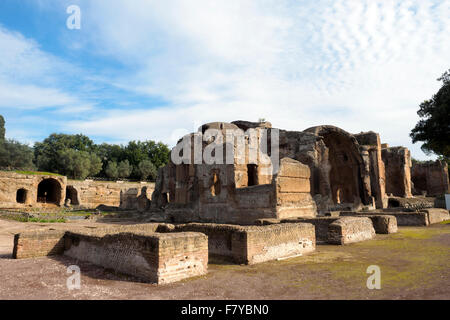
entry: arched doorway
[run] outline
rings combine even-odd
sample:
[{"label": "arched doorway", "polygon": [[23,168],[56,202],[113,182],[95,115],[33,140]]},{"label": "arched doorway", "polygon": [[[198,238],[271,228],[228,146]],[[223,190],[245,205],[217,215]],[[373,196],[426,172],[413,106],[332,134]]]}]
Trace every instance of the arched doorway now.
[{"label": "arched doorway", "polygon": [[50,178],[49,179],[45,179],[39,183],[38,188],[37,198],[37,202],[43,203],[47,203],[60,204],[61,199],[61,195],[62,189],[60,184],[57,180]]},{"label": "arched doorway", "polygon": [[310,132],[322,137],[327,150],[323,158],[320,167],[322,171],[321,177],[326,181],[320,181],[316,184],[318,188],[315,192],[319,192],[324,196],[329,196],[335,204],[351,204],[356,201],[360,201],[366,203],[362,174],[364,166],[362,158],[359,149],[359,145],[355,137],[349,133],[339,128],[332,126],[320,126],[307,129],[306,132]]},{"label": "arched doorway", "polygon": [[69,199],[70,199],[70,204],[73,205],[79,205],[78,195],[78,191],[72,186],[67,186],[66,191],[66,200]]},{"label": "arched doorway", "polygon": [[20,188],[22,189],[17,190],[16,197],[16,202],[19,203],[26,203],[28,193],[26,189]]}]

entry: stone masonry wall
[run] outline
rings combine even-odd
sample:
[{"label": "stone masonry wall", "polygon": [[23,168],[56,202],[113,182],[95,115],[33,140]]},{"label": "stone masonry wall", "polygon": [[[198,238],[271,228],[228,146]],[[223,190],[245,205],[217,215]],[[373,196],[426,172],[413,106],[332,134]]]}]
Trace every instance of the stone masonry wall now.
[{"label": "stone masonry wall", "polygon": [[308,217],[312,217],[316,216],[317,209],[314,201],[311,196],[310,181],[311,174],[308,166],[298,161],[288,158],[282,158],[280,165],[280,171],[277,176],[275,182],[276,186],[277,212],[277,218],[282,219],[286,218],[303,216]]},{"label": "stone masonry wall", "polygon": [[375,237],[375,231],[372,222],[369,218],[363,217],[344,217],[337,220],[329,225],[328,236],[328,242],[334,244],[340,244],[342,245],[371,239]]},{"label": "stone masonry wall", "polygon": [[200,233],[173,233],[169,234],[151,233],[121,233],[99,237],[87,234],[69,233],[65,236],[65,249],[64,254],[70,257],[90,262],[96,265],[112,269],[125,274],[131,275],[152,283],[163,284],[174,282],[191,277],[207,274],[208,252],[207,236]]},{"label": "stone masonry wall", "polygon": [[[150,202],[146,203],[145,199],[149,201],[154,190],[154,183],[148,183],[112,182],[104,182],[88,180],[82,181],[68,180],[68,186],[75,188],[77,195],[77,203],[81,206],[87,208],[95,208],[101,205],[111,206],[126,209],[136,209],[144,211],[150,207]],[[72,205],[76,204],[72,199]]]},{"label": "stone masonry wall", "polygon": [[302,223],[288,224],[281,224],[262,226],[244,226],[217,224],[193,223],[176,226],[175,231],[188,231],[201,232],[208,235],[209,251],[211,255],[219,255],[235,263],[242,264],[253,264],[307,253],[315,250],[315,237],[314,226]]},{"label": "stone masonry wall", "polygon": [[429,196],[438,196],[446,193],[450,193],[450,187],[448,167],[447,162],[438,160],[430,163],[414,163],[411,170],[412,180],[414,184],[414,193],[417,195],[421,195],[423,191]]},{"label": "stone masonry wall", "polygon": [[[59,185],[57,194],[54,195],[60,200],[54,205],[62,205],[64,202],[67,178],[63,176],[35,174],[22,174],[14,172],[4,171],[0,171],[0,208],[22,208],[43,206],[44,204],[38,202],[38,187],[41,182],[48,179],[55,181]],[[17,196],[18,190],[24,190],[24,199],[23,203],[17,202]]]}]

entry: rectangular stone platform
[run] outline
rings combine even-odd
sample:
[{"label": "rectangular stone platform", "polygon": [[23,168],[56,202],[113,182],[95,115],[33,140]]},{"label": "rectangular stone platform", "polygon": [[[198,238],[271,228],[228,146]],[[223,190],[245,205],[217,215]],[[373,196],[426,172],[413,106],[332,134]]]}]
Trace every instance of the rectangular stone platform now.
[{"label": "rectangular stone platform", "polygon": [[29,231],[14,235],[14,245],[12,257],[15,259],[33,258],[45,256],[58,255],[64,252],[64,238],[65,231],[53,230],[44,229],[46,230]]},{"label": "rectangular stone platform", "polygon": [[315,250],[315,233],[313,225],[304,223],[286,224],[278,224],[262,226],[245,226],[201,223],[191,223],[176,226],[176,231],[192,231],[205,233],[208,237],[210,255],[223,257],[230,261],[240,264],[254,264],[262,262],[306,254]]},{"label": "rectangular stone platform", "polygon": [[438,223],[445,221],[450,220],[450,215],[449,211],[445,209],[435,208],[431,208],[429,209],[423,209],[422,211],[426,212],[428,215],[428,220],[429,224],[433,224]]},{"label": "rectangular stone platform", "polygon": [[207,274],[208,252],[208,242],[205,234],[188,232],[178,233],[123,233],[100,236],[93,234],[83,234],[68,232],[65,236],[65,246],[64,255],[84,261],[87,261],[99,266],[137,277],[145,281],[158,284],[164,284],[178,281],[187,278]]},{"label": "rectangular stone platform", "polygon": [[[281,222],[290,223],[301,222],[314,224],[317,243],[324,243],[341,244],[350,243],[348,239],[353,238],[358,240],[356,241],[362,241],[374,238],[371,235],[374,229],[373,222],[369,218],[370,225],[366,223],[367,217],[358,216],[353,219],[350,219],[345,225],[344,231],[346,239],[344,242],[335,240],[334,233],[332,233],[333,236],[330,240],[330,226],[334,223],[342,219],[346,219],[346,217],[335,217],[325,216],[323,217],[309,218],[291,219],[281,220]],[[379,227],[380,233],[384,233],[385,230],[381,226]],[[360,235],[360,233],[368,234],[366,236]],[[354,235],[350,235],[353,231]]]},{"label": "rectangular stone platform", "polygon": [[344,211],[339,214],[342,216],[375,216],[379,215],[390,216],[395,216],[398,226],[427,226],[431,224],[438,223],[443,221],[450,220],[450,215],[448,211],[444,209],[433,208],[429,209],[424,209],[419,212],[415,212],[395,211],[392,210],[379,212],[360,212]]},{"label": "rectangular stone platform", "polygon": [[206,234],[189,232],[169,233],[159,233],[154,231],[161,229],[166,231],[173,228],[160,228],[161,224],[142,224],[138,225],[121,226],[95,229],[90,230],[85,228],[69,231],[52,230],[46,229],[16,234],[14,241],[13,258],[20,259],[63,254],[73,258],[92,263],[99,266],[137,277],[145,281],[158,284],[170,283],[191,277],[206,274],[208,261],[208,240]]},{"label": "rectangular stone platform", "polygon": [[377,234],[389,234],[398,232],[398,228],[397,221],[396,217],[392,215],[383,215],[377,214],[379,215],[371,214],[357,214],[349,212],[342,212],[341,217],[347,216],[366,217],[370,218],[372,221],[374,229]]},{"label": "rectangular stone platform", "polygon": [[329,225],[328,230],[328,243],[335,244],[345,245],[346,244],[369,240],[375,237],[375,230],[373,226],[372,220],[366,217],[342,217]]}]

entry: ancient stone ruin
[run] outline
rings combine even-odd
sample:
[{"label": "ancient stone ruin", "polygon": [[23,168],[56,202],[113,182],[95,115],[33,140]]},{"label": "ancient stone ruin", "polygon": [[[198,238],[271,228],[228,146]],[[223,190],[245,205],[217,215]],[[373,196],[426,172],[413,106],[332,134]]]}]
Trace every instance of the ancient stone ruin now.
[{"label": "ancient stone ruin", "polygon": [[[203,152],[210,146],[201,136],[209,129],[220,130],[225,137],[228,130],[243,130],[254,129],[256,142],[251,146],[246,135],[244,153],[245,163],[238,163],[236,155],[233,164],[175,164],[171,162],[160,171],[152,201],[152,208],[163,208],[172,221],[196,221],[246,224],[260,218],[282,218],[312,216],[330,211],[342,209],[382,209],[388,207],[388,195],[403,197],[411,197],[411,157],[408,149],[401,147],[390,148],[385,144],[381,144],[379,134],[371,131],[354,135],[334,126],[320,126],[301,131],[289,131],[272,128],[270,123],[253,123],[241,121],[230,123],[214,123],[203,125],[197,133],[193,133],[188,137],[192,140],[201,139]],[[273,158],[270,150],[262,151],[261,142],[265,137],[268,141],[276,129],[279,140],[277,155],[280,164],[278,172],[273,173],[266,169],[269,165],[266,160]],[[256,148],[260,155],[256,161],[250,161],[248,154],[252,148]],[[226,158],[226,150],[236,150],[239,146],[232,142],[225,142],[223,147]],[[226,143],[233,145],[228,149]]]},{"label": "ancient stone ruin", "polygon": [[342,245],[373,239],[378,234],[389,234],[397,232],[399,226],[426,226],[450,219],[449,211],[441,208],[423,208],[402,206],[401,201],[414,201],[417,193],[438,194],[449,192],[448,169],[443,163],[412,166],[409,149],[402,147],[391,147],[381,143],[379,134],[372,131],[352,134],[333,126],[319,126],[300,131],[290,131],[273,128],[269,122],[236,121],[231,123],[216,122],[203,125],[198,131],[183,137],[172,151],[172,159],[165,167],[160,168],[155,186],[151,185],[81,182],[71,181],[59,176],[31,176],[7,173],[0,174],[0,202],[2,206],[17,207],[47,205],[67,205],[68,199],[71,205],[93,207],[104,205],[140,210],[144,223],[106,228],[95,228],[60,231],[45,229],[17,234],[14,241],[14,258],[25,258],[61,254],[138,277],[148,282],[163,284],[206,273],[208,261],[218,258],[239,264],[252,264],[301,256],[314,251],[318,243]]},{"label": "ancient stone ruin", "polygon": [[58,175],[40,174],[23,174],[14,172],[0,171],[0,209],[16,209],[37,208],[61,206],[67,206],[76,208],[93,209],[101,205],[105,206],[118,207],[124,209],[136,209],[143,211],[149,208],[151,196],[154,188],[154,183],[135,183],[118,181],[116,182],[110,182],[87,180],[82,181],[70,180],[63,176]]}]

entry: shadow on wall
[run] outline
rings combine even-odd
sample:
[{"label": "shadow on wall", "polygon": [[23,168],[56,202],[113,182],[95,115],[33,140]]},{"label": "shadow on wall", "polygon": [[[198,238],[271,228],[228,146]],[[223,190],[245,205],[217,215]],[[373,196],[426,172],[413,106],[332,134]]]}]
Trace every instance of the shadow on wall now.
[{"label": "shadow on wall", "polygon": [[57,180],[50,178],[49,179],[45,179],[39,183],[38,187],[37,202],[44,203],[48,203],[59,204],[61,200],[61,196],[62,190],[60,183]]}]

